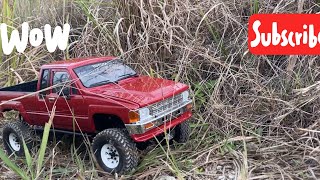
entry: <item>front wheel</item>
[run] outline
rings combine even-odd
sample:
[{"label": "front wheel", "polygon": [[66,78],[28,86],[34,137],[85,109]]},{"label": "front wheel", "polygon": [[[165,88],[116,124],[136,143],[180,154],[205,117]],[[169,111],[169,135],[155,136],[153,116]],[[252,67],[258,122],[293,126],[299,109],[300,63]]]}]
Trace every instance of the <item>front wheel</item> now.
[{"label": "front wheel", "polygon": [[188,141],[190,133],[190,127],[187,121],[186,121],[182,122],[183,123],[177,125],[174,129],[175,131],[173,139],[177,142],[180,143],[186,143]]},{"label": "front wheel", "polygon": [[123,174],[131,171],[137,166],[138,162],[138,158],[137,149],[135,144],[125,132],[121,129],[106,129],[95,136],[93,140],[92,146],[94,154],[98,163],[103,170],[110,173],[116,173]]}]

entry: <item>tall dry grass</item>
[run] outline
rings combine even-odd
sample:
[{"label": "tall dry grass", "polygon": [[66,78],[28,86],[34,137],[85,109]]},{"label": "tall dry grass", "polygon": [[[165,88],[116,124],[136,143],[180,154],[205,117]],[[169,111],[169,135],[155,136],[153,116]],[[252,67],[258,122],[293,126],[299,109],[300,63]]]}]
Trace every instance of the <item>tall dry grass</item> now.
[{"label": "tall dry grass", "polygon": [[[224,175],[228,178],[237,177],[241,179],[316,179],[320,177],[319,164],[320,159],[319,122],[319,56],[254,56],[247,51],[247,25],[249,16],[254,13],[319,13],[319,1],[271,1],[211,0],[195,1],[167,0],[137,1],[121,0],[117,1],[91,0],[51,0],[30,2],[25,0],[17,0],[19,5],[15,9],[15,26],[24,21],[30,21],[31,26],[38,27],[48,23],[54,26],[68,22],[71,26],[69,46],[65,52],[57,51],[52,54],[47,53],[45,47],[30,48],[23,54],[2,57],[3,61],[16,57],[17,67],[6,66],[0,75],[3,86],[8,80],[8,72],[14,79],[14,83],[20,82],[18,75],[25,81],[36,78],[39,67],[45,63],[70,57],[113,55],[119,56],[136,68],[142,73],[183,82],[190,85],[195,106],[192,138],[188,144],[176,147],[170,151],[172,155],[171,160],[158,146],[143,155],[141,163],[132,178],[149,179],[165,174],[194,179],[215,179]],[[52,177],[68,177],[78,173],[72,162],[69,166],[56,162],[60,166],[66,167],[66,171],[55,173]],[[91,174],[91,170],[83,168],[79,177]],[[100,175],[94,174],[94,178]]]}]

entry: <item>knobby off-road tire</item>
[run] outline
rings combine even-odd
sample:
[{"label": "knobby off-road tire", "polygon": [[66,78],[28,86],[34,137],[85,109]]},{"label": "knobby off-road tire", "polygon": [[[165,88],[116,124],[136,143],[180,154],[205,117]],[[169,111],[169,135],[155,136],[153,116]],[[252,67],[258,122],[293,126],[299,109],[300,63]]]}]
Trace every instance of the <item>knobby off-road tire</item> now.
[{"label": "knobby off-road tire", "polygon": [[175,127],[174,130],[175,131],[174,134],[173,140],[174,140],[179,143],[186,143],[188,141],[190,133],[190,129],[189,125],[187,121],[185,121]]},{"label": "knobby off-road tire", "polygon": [[92,144],[93,152],[100,167],[105,171],[111,173],[125,174],[133,170],[137,166],[138,162],[138,154],[136,146],[127,133],[126,133],[121,129],[106,129],[95,136]]},{"label": "knobby off-road tire", "polygon": [[11,122],[6,124],[3,128],[3,139],[4,147],[7,153],[10,155],[13,153],[16,155],[21,157],[25,155],[23,145],[23,139],[28,149],[30,150],[33,148],[34,144],[34,136],[33,131],[29,126],[29,125],[22,121],[14,121],[16,122]]}]

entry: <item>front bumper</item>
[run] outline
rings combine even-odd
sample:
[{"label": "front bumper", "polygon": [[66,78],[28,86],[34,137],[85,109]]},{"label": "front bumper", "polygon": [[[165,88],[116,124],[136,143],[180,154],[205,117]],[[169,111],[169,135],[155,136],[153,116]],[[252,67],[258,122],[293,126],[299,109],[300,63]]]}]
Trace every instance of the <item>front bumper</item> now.
[{"label": "front bumper", "polygon": [[[166,130],[171,128],[191,118],[192,114],[191,112],[186,110],[186,106],[192,102],[193,101],[187,101],[181,106],[173,109],[166,113],[147,122],[142,123],[130,124],[126,124],[126,127],[134,141],[137,142],[143,142],[148,140],[162,133]],[[146,128],[147,123],[148,124],[152,124],[152,128]]]},{"label": "front bumper", "polygon": [[131,134],[132,139],[136,142],[144,142],[155,137],[155,136],[159,135],[165,131],[165,130],[170,129],[183,122],[191,118],[192,117],[192,113],[189,111],[186,112],[177,118],[170,121],[168,121],[162,125],[158,127],[154,128],[150,130],[145,133],[141,134]]}]

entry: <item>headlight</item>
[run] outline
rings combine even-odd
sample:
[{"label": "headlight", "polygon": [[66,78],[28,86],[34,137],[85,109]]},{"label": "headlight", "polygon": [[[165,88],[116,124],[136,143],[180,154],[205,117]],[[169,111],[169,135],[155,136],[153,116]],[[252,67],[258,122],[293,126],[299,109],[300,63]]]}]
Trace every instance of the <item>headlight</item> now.
[{"label": "headlight", "polygon": [[150,112],[149,108],[145,108],[147,107],[143,108],[142,108],[138,110],[139,114],[141,120],[145,119],[150,116]]},{"label": "headlight", "polygon": [[129,114],[129,122],[131,123],[135,123],[139,121],[143,122],[143,121],[147,120],[151,117],[149,108],[145,107],[140,109],[139,109],[135,111],[130,111]]},{"label": "headlight", "polygon": [[182,98],[183,102],[190,100],[189,99],[189,91],[187,90],[188,91],[184,91],[182,94]]}]

